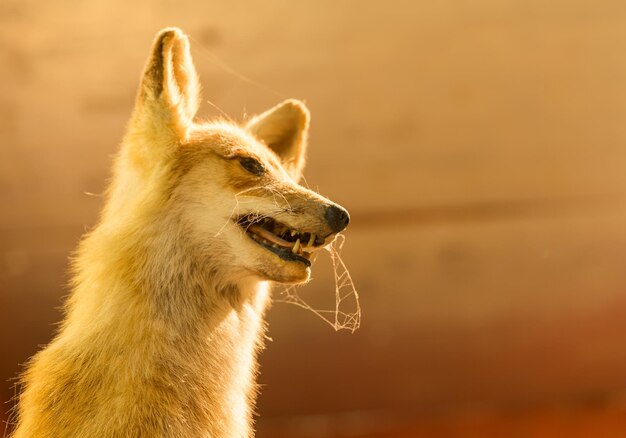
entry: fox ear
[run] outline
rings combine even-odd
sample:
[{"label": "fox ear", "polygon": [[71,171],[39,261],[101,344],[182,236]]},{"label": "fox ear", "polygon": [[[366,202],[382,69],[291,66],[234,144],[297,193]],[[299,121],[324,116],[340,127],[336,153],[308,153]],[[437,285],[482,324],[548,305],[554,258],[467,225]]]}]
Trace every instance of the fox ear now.
[{"label": "fox ear", "polygon": [[280,157],[284,166],[295,181],[300,179],[305,162],[305,157],[310,117],[309,111],[301,101],[290,99],[251,119],[246,127],[255,137],[262,141]]},{"label": "fox ear", "polygon": [[198,108],[200,87],[189,49],[189,42],[187,37],[179,28],[166,28],[159,32],[155,39],[144,71],[136,104],[135,116],[131,124],[131,130],[137,123],[139,128],[149,129],[156,134],[172,134],[179,138],[183,137],[191,124]]}]

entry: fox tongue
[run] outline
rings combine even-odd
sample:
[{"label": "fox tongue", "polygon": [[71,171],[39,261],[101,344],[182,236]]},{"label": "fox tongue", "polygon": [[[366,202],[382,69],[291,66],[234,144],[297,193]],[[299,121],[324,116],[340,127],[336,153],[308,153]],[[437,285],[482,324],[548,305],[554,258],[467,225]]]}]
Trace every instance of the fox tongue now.
[{"label": "fox tongue", "polygon": [[292,248],[293,244],[282,239],[271,232],[265,229],[260,226],[255,224],[252,224],[247,227],[248,231],[258,235],[271,242],[283,247]]}]

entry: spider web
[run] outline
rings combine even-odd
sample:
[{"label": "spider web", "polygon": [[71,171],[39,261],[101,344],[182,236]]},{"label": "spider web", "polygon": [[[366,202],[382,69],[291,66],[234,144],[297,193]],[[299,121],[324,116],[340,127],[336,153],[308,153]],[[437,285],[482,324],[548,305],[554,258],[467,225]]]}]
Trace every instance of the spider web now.
[{"label": "spider web", "polygon": [[282,302],[296,305],[311,312],[328,324],[336,331],[343,330],[348,330],[353,333],[359,328],[361,319],[361,311],[359,297],[349,272],[340,256],[345,239],[344,235],[338,235],[333,243],[324,248],[330,255],[334,272],[335,288],[335,300],[334,309],[315,309],[302,298],[299,293],[298,286],[293,285],[285,287],[281,293],[279,298],[275,299],[276,302]]}]

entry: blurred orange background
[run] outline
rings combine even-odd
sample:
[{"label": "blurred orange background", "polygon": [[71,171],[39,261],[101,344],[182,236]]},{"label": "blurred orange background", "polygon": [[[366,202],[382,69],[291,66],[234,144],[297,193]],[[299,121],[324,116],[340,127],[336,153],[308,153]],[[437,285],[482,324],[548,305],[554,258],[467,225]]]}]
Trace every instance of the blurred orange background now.
[{"label": "blurred orange background", "polygon": [[[285,303],[275,303],[268,315],[271,340],[261,358],[258,437],[626,437],[626,2],[620,0],[334,1],[299,2],[125,1],[2,0],[0,10],[0,398],[8,411],[19,366],[52,336],[67,282],[67,260],[82,233],[96,222],[111,161],[132,108],[139,77],[154,35],[162,26],[177,25],[192,37],[192,53],[204,87],[202,117],[220,116],[220,109],[239,121],[290,96],[305,100],[313,115],[306,183],[349,209],[353,217],[342,256],[360,293],[363,318],[360,331],[336,333],[311,313]],[[335,287],[328,261],[320,261],[313,282],[300,291],[315,306],[333,305]]]}]

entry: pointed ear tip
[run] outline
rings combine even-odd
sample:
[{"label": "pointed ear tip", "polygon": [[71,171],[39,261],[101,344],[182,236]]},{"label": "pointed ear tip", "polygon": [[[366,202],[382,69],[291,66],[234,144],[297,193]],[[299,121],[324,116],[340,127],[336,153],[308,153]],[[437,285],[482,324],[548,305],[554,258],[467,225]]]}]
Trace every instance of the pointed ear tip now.
[{"label": "pointed ear tip", "polygon": [[160,30],[157,34],[155,40],[157,42],[161,41],[165,42],[167,40],[174,39],[183,40],[187,40],[187,36],[180,28],[176,27],[167,27]]},{"label": "pointed ear tip", "polygon": [[301,100],[293,98],[289,98],[282,102],[281,106],[287,106],[304,111],[308,112],[308,110],[304,102]]},{"label": "pointed ear tip", "polygon": [[284,101],[281,106],[299,114],[303,121],[308,121],[310,118],[310,112],[304,102],[300,100],[291,98]]}]

